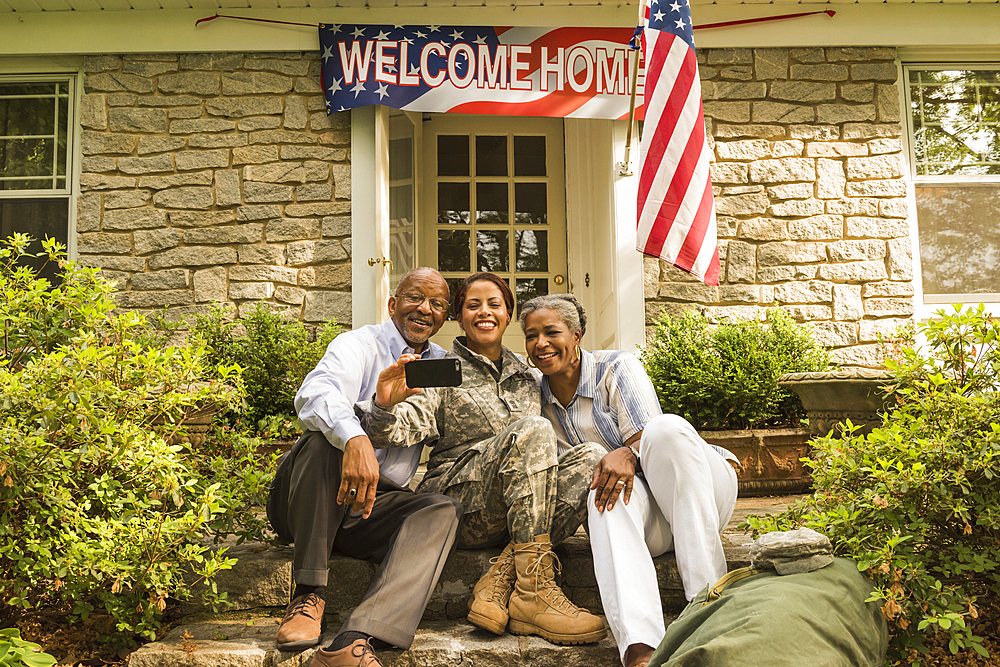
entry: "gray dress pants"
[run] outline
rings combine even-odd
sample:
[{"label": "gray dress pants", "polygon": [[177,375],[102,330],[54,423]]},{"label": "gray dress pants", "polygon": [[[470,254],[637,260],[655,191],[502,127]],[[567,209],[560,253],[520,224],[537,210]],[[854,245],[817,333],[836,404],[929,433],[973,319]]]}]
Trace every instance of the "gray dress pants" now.
[{"label": "gray dress pants", "polygon": [[397,647],[408,648],[424,610],[453,546],[462,511],[461,503],[447,496],[412,492],[383,477],[379,479],[375,503],[368,520],[349,512],[349,506],[337,505],[336,498],[341,479],[343,452],[330,444],[321,432],[306,432],[280,461],[267,503],[267,517],[280,538],[293,544],[293,576],[297,584],[325,587],[328,583],[328,559],[333,552],[380,564],[363,600],[346,621],[339,632],[360,631]]}]

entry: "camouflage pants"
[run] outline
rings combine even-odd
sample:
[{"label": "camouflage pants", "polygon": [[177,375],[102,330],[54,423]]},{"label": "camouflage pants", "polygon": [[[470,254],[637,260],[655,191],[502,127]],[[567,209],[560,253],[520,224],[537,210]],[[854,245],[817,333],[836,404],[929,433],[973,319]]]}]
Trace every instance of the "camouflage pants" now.
[{"label": "camouflage pants", "polygon": [[498,435],[471,448],[456,460],[449,471],[422,484],[419,491],[445,494],[462,502],[466,510],[458,535],[458,547],[477,548],[502,545],[511,540],[518,543],[531,542],[535,536],[548,533],[553,543],[558,543],[574,533],[587,516],[586,504],[594,467],[607,452],[594,442],[579,445],[558,456],[555,434],[547,419],[540,417],[529,417],[516,421]]}]

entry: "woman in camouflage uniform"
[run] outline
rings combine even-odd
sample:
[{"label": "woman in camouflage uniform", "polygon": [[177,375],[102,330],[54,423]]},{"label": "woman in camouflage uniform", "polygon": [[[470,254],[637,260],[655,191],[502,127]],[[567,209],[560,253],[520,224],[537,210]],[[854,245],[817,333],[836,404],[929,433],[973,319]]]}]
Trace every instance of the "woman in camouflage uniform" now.
[{"label": "woman in camouflage uniform", "polygon": [[374,399],[359,405],[363,426],[376,447],[404,447],[423,442],[432,447],[427,472],[417,491],[446,494],[463,502],[466,514],[459,530],[458,545],[467,549],[509,544],[474,588],[469,621],[500,635],[509,623],[512,634],[536,634],[557,643],[597,642],[607,634],[601,619],[572,604],[553,581],[558,562],[551,545],[573,534],[586,516],[586,502],[592,471],[605,452],[591,442],[559,454],[553,427],[540,413],[540,401],[536,378],[520,357],[502,345],[502,336],[511,319],[514,298],[505,280],[487,272],[469,276],[454,295],[454,312],[465,335],[457,338],[449,355],[462,359],[462,386],[411,390],[405,384],[404,365],[416,357],[406,354],[381,374]]}]

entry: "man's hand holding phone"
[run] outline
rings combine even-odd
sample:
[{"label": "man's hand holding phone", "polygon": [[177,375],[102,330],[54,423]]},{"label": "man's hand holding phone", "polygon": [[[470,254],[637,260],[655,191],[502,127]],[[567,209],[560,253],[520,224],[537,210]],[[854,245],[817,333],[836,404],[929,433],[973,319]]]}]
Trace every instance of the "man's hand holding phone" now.
[{"label": "man's hand holding phone", "polygon": [[461,364],[459,359],[451,358],[424,360],[413,354],[403,354],[397,361],[380,373],[375,395],[375,403],[384,408],[388,408],[416,394],[421,393],[421,387],[456,386],[461,385]]}]

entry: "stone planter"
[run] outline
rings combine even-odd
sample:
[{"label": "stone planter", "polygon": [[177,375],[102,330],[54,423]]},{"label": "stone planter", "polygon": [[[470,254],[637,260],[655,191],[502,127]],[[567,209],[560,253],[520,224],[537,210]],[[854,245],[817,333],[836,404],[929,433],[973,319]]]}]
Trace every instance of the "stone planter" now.
[{"label": "stone planter", "polygon": [[155,419],[150,424],[163,435],[167,446],[187,443],[195,447],[203,446],[205,442],[214,417],[218,410],[214,404],[207,406],[193,406],[186,409],[180,420],[179,426],[175,423],[162,418]]},{"label": "stone planter", "polygon": [[701,437],[709,443],[723,447],[736,455],[744,468],[739,480],[739,497],[802,493],[811,485],[811,478],[801,459],[808,456],[810,432],[804,429],[758,429],[754,430],[700,431]]},{"label": "stone planter", "polygon": [[892,407],[884,392],[884,388],[892,382],[893,377],[888,371],[859,368],[844,368],[826,372],[790,373],[779,377],[778,384],[798,395],[806,411],[809,422],[809,432],[816,436],[824,436],[832,430],[839,436],[841,432],[841,423],[847,419],[861,428],[857,433],[866,434],[881,423],[883,414]]}]

